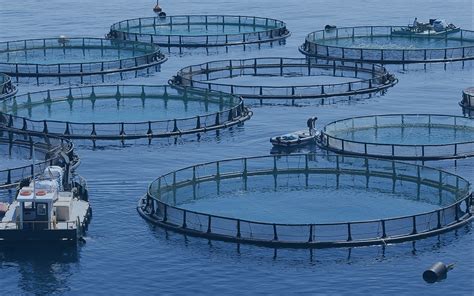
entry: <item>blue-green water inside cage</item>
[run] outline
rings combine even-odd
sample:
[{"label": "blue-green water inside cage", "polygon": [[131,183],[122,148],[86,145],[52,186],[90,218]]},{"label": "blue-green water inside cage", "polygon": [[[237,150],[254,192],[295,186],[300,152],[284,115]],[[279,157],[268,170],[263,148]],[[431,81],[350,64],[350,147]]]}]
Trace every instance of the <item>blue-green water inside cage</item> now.
[{"label": "blue-green water inside cage", "polygon": [[225,78],[208,81],[206,82],[215,83],[236,85],[255,86],[260,86],[260,85],[277,87],[282,86],[296,86],[332,84],[345,83],[358,81],[361,80],[357,78],[345,77],[336,77],[323,75],[311,76],[303,76],[300,74],[295,73],[295,75],[276,76],[272,75],[248,75],[238,76],[230,78]]},{"label": "blue-green water inside cage", "polygon": [[216,103],[193,100],[187,100],[173,99],[161,97],[149,97],[145,99],[129,97],[120,99],[112,98],[91,100],[90,98],[78,99],[71,101],[65,100],[55,101],[51,103],[24,105],[20,105],[14,114],[36,120],[41,120],[45,119],[74,122],[139,122],[159,120],[168,120],[182,118],[186,118],[220,111],[224,107]]},{"label": "blue-green water inside cage", "polygon": [[315,42],[319,44],[330,46],[346,47],[366,49],[423,49],[427,48],[432,49],[441,49],[449,47],[455,47],[472,46],[474,45],[474,41],[461,41],[458,39],[430,38],[420,37],[415,38],[392,36],[378,36],[374,37],[366,36],[361,37],[349,38],[340,38],[336,39],[332,38],[324,39],[319,39]]},{"label": "blue-green water inside cage", "polygon": [[177,25],[173,24],[173,25],[142,26],[136,26],[130,27],[126,32],[133,33],[149,34],[168,35],[197,36],[200,35],[214,35],[237,34],[258,32],[274,28],[275,27],[269,27],[258,25],[243,25],[239,26],[238,24],[208,24],[207,26],[204,24],[193,24],[189,26],[186,24],[181,24]]},{"label": "blue-green water inside cage", "polygon": [[427,145],[431,144],[436,145],[449,144],[463,142],[474,141],[474,129],[470,128],[449,126],[450,127],[429,127],[421,125],[422,126],[411,126],[403,127],[397,126],[389,127],[344,129],[332,131],[328,134],[334,137],[348,140],[368,143],[389,144]]},{"label": "blue-green water inside cage", "polygon": [[404,194],[381,193],[381,191],[347,187],[338,189],[321,187],[316,189],[304,189],[298,190],[286,188],[277,191],[271,190],[258,190],[233,192],[220,197],[197,200],[181,205],[185,209],[217,215],[247,220],[272,223],[326,223],[368,220],[416,214],[437,209],[437,205],[411,200]]},{"label": "blue-green water inside cage", "polygon": [[0,53],[0,62],[6,63],[29,64],[40,64],[42,65],[68,63],[86,63],[112,61],[140,56],[146,54],[144,51],[128,49],[109,48],[105,49],[97,48],[48,48],[46,49],[34,49],[20,50]]}]

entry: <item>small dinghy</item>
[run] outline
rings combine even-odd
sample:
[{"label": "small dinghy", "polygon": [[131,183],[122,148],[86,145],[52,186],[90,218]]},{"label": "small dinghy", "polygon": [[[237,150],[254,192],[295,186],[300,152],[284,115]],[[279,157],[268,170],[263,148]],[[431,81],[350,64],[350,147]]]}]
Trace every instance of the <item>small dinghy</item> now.
[{"label": "small dinghy", "polygon": [[418,22],[417,18],[415,18],[414,22],[406,27],[399,30],[392,31],[392,35],[441,35],[455,33],[460,31],[461,29],[453,24],[452,23],[448,24],[444,20],[436,19],[430,19],[428,23]]},{"label": "small dinghy", "polygon": [[324,27],[326,31],[331,31],[336,29],[337,27],[334,25],[328,25],[330,24],[327,25]]},{"label": "small dinghy", "polygon": [[315,142],[316,139],[319,134],[315,129],[315,123],[318,117],[310,117],[307,122],[308,130],[297,131],[292,133],[285,134],[281,136],[271,137],[270,142],[276,147],[286,147],[284,148],[293,147],[304,146]]}]

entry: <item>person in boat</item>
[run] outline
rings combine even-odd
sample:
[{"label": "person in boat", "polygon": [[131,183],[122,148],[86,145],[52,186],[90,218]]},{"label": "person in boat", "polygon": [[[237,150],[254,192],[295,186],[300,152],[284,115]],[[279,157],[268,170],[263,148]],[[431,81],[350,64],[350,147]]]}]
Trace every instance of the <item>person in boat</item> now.
[{"label": "person in boat", "polygon": [[162,9],[159,5],[159,0],[157,0],[157,2],[154,8],[153,7],[153,11],[156,13],[158,13],[162,12]]},{"label": "person in boat", "polygon": [[416,27],[420,24],[419,23],[417,19],[417,17],[416,16],[413,22],[413,27],[417,28]]},{"label": "person in boat", "polygon": [[313,136],[316,131],[315,126],[315,122],[316,122],[318,118],[316,117],[312,117],[307,120],[307,126],[309,130],[309,134]]}]

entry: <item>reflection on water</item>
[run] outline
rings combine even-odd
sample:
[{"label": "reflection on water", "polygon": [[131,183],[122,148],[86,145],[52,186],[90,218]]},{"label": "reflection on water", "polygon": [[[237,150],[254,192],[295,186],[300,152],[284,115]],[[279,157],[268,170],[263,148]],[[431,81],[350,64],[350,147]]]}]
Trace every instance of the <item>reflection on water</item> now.
[{"label": "reflection on water", "polygon": [[23,245],[15,244],[6,245],[4,244],[0,245],[0,273],[7,272],[15,269],[18,273],[18,287],[24,292],[39,295],[45,295],[64,292],[70,290],[68,286],[68,280],[73,274],[71,266],[79,261],[78,246],[74,244],[62,245],[57,245],[49,243],[40,244]]}]

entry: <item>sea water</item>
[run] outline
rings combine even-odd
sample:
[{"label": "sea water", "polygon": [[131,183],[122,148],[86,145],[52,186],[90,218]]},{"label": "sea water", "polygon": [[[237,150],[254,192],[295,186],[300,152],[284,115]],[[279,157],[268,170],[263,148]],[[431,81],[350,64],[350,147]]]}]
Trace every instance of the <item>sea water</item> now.
[{"label": "sea water", "polygon": [[[317,128],[340,118],[387,113],[439,113],[463,115],[459,104],[462,89],[472,85],[472,63],[433,66],[421,67],[389,67],[401,81],[384,96],[358,102],[319,106],[265,106],[252,108],[255,116],[243,126],[217,134],[209,133],[199,141],[192,136],[176,142],[158,141],[150,146],[129,141],[124,146],[116,142],[103,142],[93,150],[89,142],[77,142],[76,147],[82,161],[78,171],[88,182],[94,215],[87,233],[86,243],[75,252],[65,249],[1,249],[0,254],[1,294],[81,294],[125,295],[136,294],[240,294],[308,294],[349,295],[363,294],[408,295],[418,294],[447,295],[471,295],[474,288],[472,277],[474,263],[472,231],[464,229],[417,243],[364,248],[321,250],[277,250],[209,241],[168,232],[147,223],[136,212],[137,201],[145,194],[148,184],[158,176],[179,168],[197,163],[244,156],[267,155],[271,151],[270,137],[305,128],[307,118],[318,115]],[[303,43],[306,35],[329,24],[340,26],[377,25],[403,25],[416,16],[422,21],[439,16],[463,28],[472,29],[472,0],[434,1],[406,0],[383,2],[372,0],[360,2],[338,0],[329,2],[266,0],[249,2],[204,0],[197,3],[181,0],[159,2],[168,15],[189,14],[250,14],[285,20],[292,33],[285,45],[262,49],[231,50],[208,55],[199,51],[184,52],[182,56],[171,54],[159,73],[149,77],[124,81],[135,84],[163,84],[180,69],[189,65],[219,59],[233,59],[272,56],[301,57],[297,47]],[[104,36],[111,24],[124,19],[153,16],[154,1],[96,0],[68,1],[0,0],[0,41],[39,37],[76,36]],[[432,285],[425,284],[421,276],[423,271],[437,261],[456,264],[445,281]],[[453,161],[429,162],[425,164],[454,172],[474,181],[473,162],[467,159],[458,161],[456,168]],[[20,85],[21,93],[52,87]]]}]

